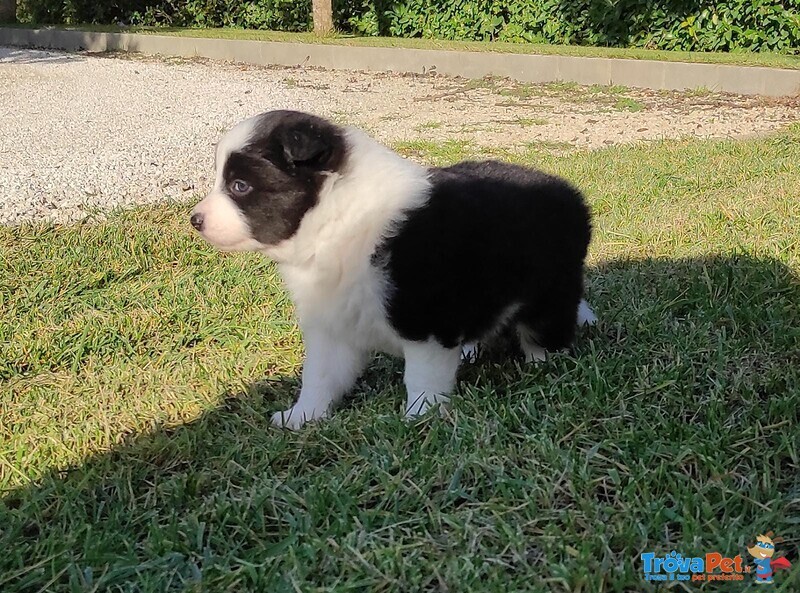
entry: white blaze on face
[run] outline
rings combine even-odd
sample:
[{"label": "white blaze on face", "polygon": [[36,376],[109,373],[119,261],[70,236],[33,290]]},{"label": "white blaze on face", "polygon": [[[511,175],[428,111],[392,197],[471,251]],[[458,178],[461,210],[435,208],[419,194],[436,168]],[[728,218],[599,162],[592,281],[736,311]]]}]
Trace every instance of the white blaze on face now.
[{"label": "white blaze on face", "polygon": [[225,191],[224,171],[227,160],[232,153],[245,147],[253,133],[257,118],[250,118],[238,124],[224,135],[217,145],[215,165],[216,169],[215,185],[212,190],[192,211],[192,215],[197,214],[202,215],[203,221],[200,233],[208,242],[223,250],[230,251],[255,250],[264,247],[251,236],[250,228],[243,213]]}]

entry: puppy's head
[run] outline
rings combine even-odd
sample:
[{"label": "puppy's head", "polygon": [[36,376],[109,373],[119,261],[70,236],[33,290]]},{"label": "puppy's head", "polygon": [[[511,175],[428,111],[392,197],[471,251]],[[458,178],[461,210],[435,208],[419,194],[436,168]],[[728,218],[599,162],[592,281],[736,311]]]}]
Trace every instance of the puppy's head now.
[{"label": "puppy's head", "polygon": [[304,216],[317,202],[320,189],[327,176],[340,170],[345,163],[346,149],[342,129],[314,115],[290,111],[272,111],[244,120],[226,133],[217,145],[215,163],[216,175],[214,189],[192,210],[191,223],[207,241],[221,249],[229,251],[257,250],[278,244],[294,235]]}]

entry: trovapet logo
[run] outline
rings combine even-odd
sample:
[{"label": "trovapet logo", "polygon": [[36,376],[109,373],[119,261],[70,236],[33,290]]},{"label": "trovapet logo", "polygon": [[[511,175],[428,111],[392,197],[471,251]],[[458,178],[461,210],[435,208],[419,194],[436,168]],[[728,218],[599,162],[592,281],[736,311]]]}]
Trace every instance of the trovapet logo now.
[{"label": "trovapet logo", "polygon": [[678,553],[673,551],[660,557],[653,553],[643,553],[641,557],[645,579],[649,581],[723,581],[727,580],[740,581],[744,579],[744,574],[751,572],[751,567],[746,564],[741,556],[727,557],[717,552],[710,552],[703,556],[685,557]]},{"label": "trovapet logo", "polygon": [[752,556],[755,569],[740,555],[729,557],[717,552],[710,552],[700,556],[684,556],[678,552],[672,551],[662,556],[649,552],[641,554],[642,567],[645,580],[654,581],[744,581],[746,575],[755,573],[755,583],[760,584],[772,584],[775,571],[790,568],[792,564],[784,557],[774,557],[776,543],[783,540],[778,537],[774,538],[771,531],[764,535],[758,535],[753,546],[747,548],[747,552]]}]

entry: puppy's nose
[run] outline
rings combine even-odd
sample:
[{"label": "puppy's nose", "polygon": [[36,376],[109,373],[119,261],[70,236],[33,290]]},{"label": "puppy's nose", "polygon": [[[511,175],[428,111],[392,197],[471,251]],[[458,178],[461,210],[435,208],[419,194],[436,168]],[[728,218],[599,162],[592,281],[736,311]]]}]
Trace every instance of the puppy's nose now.
[{"label": "puppy's nose", "polygon": [[199,231],[202,229],[203,223],[203,215],[199,213],[195,213],[191,215],[190,222],[193,227]]}]

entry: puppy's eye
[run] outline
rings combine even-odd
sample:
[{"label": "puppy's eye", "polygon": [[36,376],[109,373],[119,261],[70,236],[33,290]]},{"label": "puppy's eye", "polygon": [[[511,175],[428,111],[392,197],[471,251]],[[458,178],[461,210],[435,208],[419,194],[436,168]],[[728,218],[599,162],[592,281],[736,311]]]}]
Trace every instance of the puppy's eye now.
[{"label": "puppy's eye", "polygon": [[237,195],[241,196],[245,195],[251,191],[252,187],[246,181],[236,179],[231,185],[231,190]]}]

